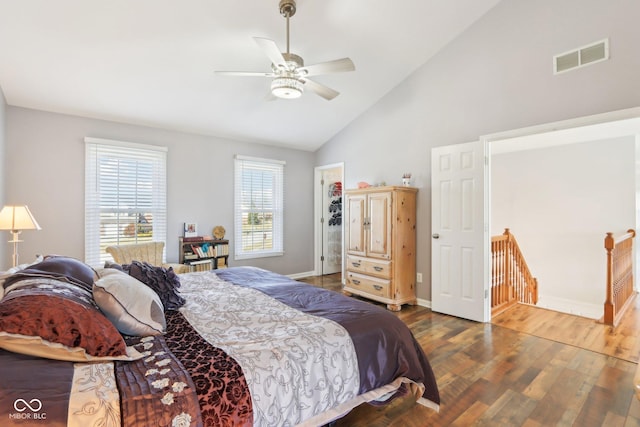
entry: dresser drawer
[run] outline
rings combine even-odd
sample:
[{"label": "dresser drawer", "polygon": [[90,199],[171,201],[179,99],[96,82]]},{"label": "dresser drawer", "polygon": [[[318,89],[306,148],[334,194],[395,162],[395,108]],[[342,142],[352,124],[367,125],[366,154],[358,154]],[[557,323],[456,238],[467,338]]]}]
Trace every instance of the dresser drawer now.
[{"label": "dresser drawer", "polygon": [[388,298],[390,297],[390,281],[360,274],[351,272],[347,272],[347,282],[346,286],[352,289],[372,295]]},{"label": "dresser drawer", "polygon": [[346,269],[350,271],[371,275],[382,278],[391,278],[391,261],[377,260],[354,256],[348,256],[347,259]]}]

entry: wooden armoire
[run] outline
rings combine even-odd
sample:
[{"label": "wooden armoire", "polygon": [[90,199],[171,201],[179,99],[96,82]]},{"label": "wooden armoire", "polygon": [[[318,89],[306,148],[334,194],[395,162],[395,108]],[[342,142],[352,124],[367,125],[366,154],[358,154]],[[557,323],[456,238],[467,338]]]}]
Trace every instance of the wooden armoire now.
[{"label": "wooden armoire", "polygon": [[345,284],[342,292],[347,295],[354,294],[386,304],[389,310],[400,311],[402,304],[416,304],[416,199],[417,189],[412,187],[384,186],[346,191],[344,196],[345,248]]}]

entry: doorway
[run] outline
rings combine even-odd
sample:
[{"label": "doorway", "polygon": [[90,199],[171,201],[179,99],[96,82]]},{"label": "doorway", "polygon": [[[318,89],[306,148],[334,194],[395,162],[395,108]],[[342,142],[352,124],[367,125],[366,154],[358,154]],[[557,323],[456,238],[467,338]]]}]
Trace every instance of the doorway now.
[{"label": "doorway", "polygon": [[342,198],[344,175],[344,163],[339,163],[315,167],[314,192],[315,253],[314,264],[315,274],[320,276],[342,272],[343,261],[342,256],[343,239],[342,210]]},{"label": "doorway", "polygon": [[[491,203],[491,182],[490,175],[492,154],[512,150],[520,150],[543,145],[556,146],[560,144],[578,143],[600,139],[624,136],[630,136],[635,138],[636,152],[636,165],[640,164],[640,111],[640,108],[617,111],[592,116],[558,122],[482,136],[479,141],[487,147],[486,163],[490,177],[483,183],[488,193],[488,202]],[[640,169],[636,169],[635,185],[636,193],[636,206],[640,206]],[[438,266],[432,266],[432,298],[439,289],[434,289],[433,284],[439,274]],[[436,216],[441,207],[440,202],[432,199],[432,218]],[[491,208],[487,206],[487,232],[491,227]],[[636,208],[635,229],[640,223],[640,208]],[[432,240],[432,253],[438,250],[439,241]],[[485,311],[490,304],[489,298],[484,299]],[[485,292],[490,290],[490,282],[484,284]],[[451,284],[453,286],[461,286],[463,282]],[[488,245],[483,251],[490,252]],[[477,304],[482,305],[484,301],[478,300]],[[489,269],[490,265],[486,264],[484,269]],[[451,269],[458,268],[454,264]]]},{"label": "doorway", "polygon": [[620,233],[630,228],[637,229],[638,220],[636,211],[638,188],[637,136],[640,132],[640,119],[636,117],[558,129],[491,142],[492,162],[491,235],[501,234],[507,226],[516,237],[534,276],[538,278],[538,307],[594,319],[602,317],[605,297],[606,269],[603,241],[606,232]]}]

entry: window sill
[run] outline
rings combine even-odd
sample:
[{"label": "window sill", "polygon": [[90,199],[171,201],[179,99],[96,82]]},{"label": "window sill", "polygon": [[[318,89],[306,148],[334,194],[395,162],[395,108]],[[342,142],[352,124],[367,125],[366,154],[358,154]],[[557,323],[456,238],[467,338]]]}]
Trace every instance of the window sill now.
[{"label": "window sill", "polygon": [[240,254],[235,254],[234,259],[235,260],[243,260],[261,258],[272,257],[283,256],[285,252],[282,251],[278,252],[270,252],[266,253],[264,252],[260,253]]}]

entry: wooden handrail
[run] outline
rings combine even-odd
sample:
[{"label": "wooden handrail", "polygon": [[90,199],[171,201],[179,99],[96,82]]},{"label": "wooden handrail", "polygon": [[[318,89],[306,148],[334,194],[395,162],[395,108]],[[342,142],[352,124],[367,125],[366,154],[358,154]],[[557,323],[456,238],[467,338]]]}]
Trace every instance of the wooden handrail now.
[{"label": "wooden handrail", "polygon": [[533,277],[515,238],[507,227],[502,235],[492,237],[491,245],[492,259],[492,292],[491,297],[492,317],[518,303],[537,304],[538,298],[538,288],[537,279]]},{"label": "wooden handrail", "polygon": [[604,310],[603,323],[615,326],[628,306],[635,296],[633,272],[633,240],[636,234],[634,229],[630,229],[625,233],[615,238],[612,232],[607,233],[603,243],[607,253],[606,258],[607,267],[606,282],[606,299],[604,305]]}]

